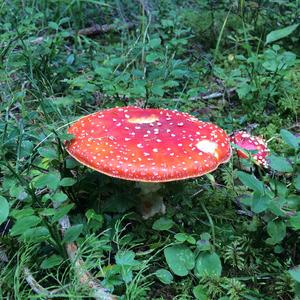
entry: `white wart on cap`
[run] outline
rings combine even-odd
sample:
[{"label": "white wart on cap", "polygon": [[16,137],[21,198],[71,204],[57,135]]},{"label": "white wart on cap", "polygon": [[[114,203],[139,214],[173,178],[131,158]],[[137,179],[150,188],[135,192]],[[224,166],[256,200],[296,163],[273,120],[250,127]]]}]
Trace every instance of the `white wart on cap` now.
[{"label": "white wart on cap", "polygon": [[[263,166],[264,168],[268,168],[268,163],[266,159],[269,154],[270,154],[270,150],[268,149],[266,141],[262,138],[257,136],[252,136],[248,133],[244,131],[237,131],[230,137],[230,141],[240,147],[246,150],[256,150],[257,152],[251,156],[255,162],[259,165]],[[240,158],[248,158],[248,154],[247,153],[242,151],[243,150],[237,150],[237,153]]]}]

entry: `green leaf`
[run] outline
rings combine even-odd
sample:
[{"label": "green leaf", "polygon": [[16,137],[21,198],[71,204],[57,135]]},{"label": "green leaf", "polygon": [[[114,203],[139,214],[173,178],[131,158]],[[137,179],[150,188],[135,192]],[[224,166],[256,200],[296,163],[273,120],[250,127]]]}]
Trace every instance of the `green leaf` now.
[{"label": "green leaf", "polygon": [[278,156],[272,155],[270,156],[269,157],[270,163],[270,167],[274,170],[280,172],[286,172],[288,173],[293,171],[293,168],[290,162],[288,162],[286,158]]},{"label": "green leaf", "polygon": [[67,214],[74,206],[74,204],[69,204],[65,206],[60,206],[60,207],[56,209],[55,214],[52,219],[52,222],[56,222]]},{"label": "green leaf", "polygon": [[264,191],[264,186],[262,182],[260,181],[253,175],[248,174],[242,171],[237,171],[237,175],[241,182],[248,187],[253,190],[258,192],[263,193]]},{"label": "green leaf", "polygon": [[156,271],[155,274],[160,281],[165,284],[169,284],[172,283],[173,279],[173,276],[168,270],[164,269],[160,269]]},{"label": "green leaf", "polygon": [[140,263],[136,260],[135,259],[135,254],[133,251],[123,250],[119,250],[116,255],[115,257],[116,263],[117,265],[122,267],[121,270],[121,276],[125,283],[127,283],[131,281],[133,277],[132,270]]},{"label": "green leaf", "polygon": [[291,216],[289,220],[291,227],[295,230],[300,230],[300,212],[297,212],[297,214],[293,216]]},{"label": "green leaf", "polygon": [[95,73],[100,75],[101,77],[105,78],[109,78],[112,74],[113,72],[111,68],[104,67],[100,66],[99,66],[95,68]]},{"label": "green leaf", "polygon": [[251,210],[255,213],[260,213],[266,210],[268,207],[272,199],[267,194],[263,195],[260,193],[255,192],[253,196],[252,201]]},{"label": "green leaf", "polygon": [[151,39],[149,42],[149,46],[152,48],[156,48],[159,47],[161,43],[161,39],[159,38],[153,38],[155,39]]},{"label": "green leaf", "polygon": [[151,91],[153,94],[154,95],[161,96],[161,97],[163,96],[165,91],[164,90],[162,86],[158,85],[154,85],[151,89]]},{"label": "green leaf", "polygon": [[43,188],[47,186],[51,189],[55,190],[56,189],[58,188],[60,180],[60,175],[58,172],[54,171],[46,174],[39,175],[36,180],[35,179],[34,186],[37,188]]},{"label": "green leaf", "polygon": [[48,24],[49,28],[53,29],[57,31],[59,29],[59,25],[56,23],[52,21],[51,20]]},{"label": "green leaf", "polygon": [[65,193],[61,192],[57,192],[51,197],[54,202],[63,202],[67,200],[68,198],[68,197]]},{"label": "green leaf", "polygon": [[60,181],[59,185],[65,187],[73,186],[76,182],[76,180],[70,177],[66,177],[64,178]]},{"label": "green leaf", "polygon": [[280,132],[281,137],[282,137],[286,144],[288,144],[288,145],[296,150],[298,150],[299,146],[299,143],[297,137],[295,136],[290,132],[284,129],[283,128]]},{"label": "green leaf", "polygon": [[294,181],[294,185],[297,190],[300,190],[300,174],[298,174],[295,179]]},{"label": "green leaf", "polygon": [[196,275],[200,277],[211,276],[221,276],[222,268],[221,260],[220,260],[219,256],[215,252],[211,253],[206,252],[204,253],[200,253],[198,257],[197,256],[195,271]]},{"label": "green leaf", "polygon": [[12,236],[20,235],[24,233],[29,228],[37,226],[41,221],[41,220],[39,217],[35,216],[28,216],[18,219],[12,228],[10,232]]},{"label": "green leaf", "polygon": [[191,236],[185,233],[176,233],[174,237],[177,241],[182,242],[182,243],[186,241],[191,244],[196,244],[196,239]]},{"label": "green leaf", "polygon": [[81,233],[83,229],[83,224],[78,224],[73,226],[72,226],[66,230],[63,241],[66,243],[69,243],[74,241],[78,238]]},{"label": "green leaf", "polygon": [[164,218],[166,217],[161,217],[153,223],[152,228],[152,229],[160,231],[168,230],[173,227],[174,223],[172,219]]},{"label": "green leaf", "polygon": [[293,24],[295,25],[287,26],[287,27],[276,30],[269,33],[266,38],[266,44],[268,44],[286,37],[292,33],[292,32],[296,30],[299,25],[300,24]]},{"label": "green leaf", "polygon": [[35,227],[27,229],[22,235],[22,237],[25,241],[29,242],[33,242],[37,243],[39,242],[46,241],[50,236],[49,230],[46,227],[42,226],[35,226]]},{"label": "green leaf", "polygon": [[162,56],[160,53],[152,52],[146,56],[146,62],[151,63],[155,61],[159,60],[163,57]]},{"label": "green leaf", "polygon": [[9,214],[9,205],[6,199],[2,196],[0,196],[0,225],[5,222]]},{"label": "green leaf", "polygon": [[57,151],[55,149],[51,148],[42,147],[38,149],[39,154],[43,157],[45,158],[52,159],[50,160],[54,159],[58,159]]},{"label": "green leaf", "polygon": [[300,297],[300,283],[299,282],[295,282],[294,287],[295,296]]},{"label": "green leaf", "polygon": [[297,266],[293,268],[289,269],[289,273],[295,281],[300,282],[300,265]]},{"label": "green leaf", "polygon": [[43,262],[41,264],[41,268],[44,269],[49,269],[56,266],[60,265],[63,260],[61,256],[55,255],[51,255],[51,256],[43,260]]},{"label": "green leaf", "polygon": [[115,258],[116,262],[118,265],[127,266],[136,266],[138,263],[139,262],[135,260],[135,254],[133,251],[129,250],[119,250],[116,255]]},{"label": "green leaf", "polygon": [[169,267],[173,272],[175,274],[179,276],[184,276],[188,275],[189,270],[193,270],[195,263],[195,258],[194,254],[187,246],[183,245],[176,245],[164,249],[164,253],[167,263]]},{"label": "green leaf", "polygon": [[197,285],[197,286],[193,288],[193,293],[196,299],[199,300],[208,300],[208,298],[205,291],[205,287],[202,285]]},{"label": "green leaf", "polygon": [[269,244],[274,245],[281,242],[285,237],[286,235],[286,224],[282,221],[270,221],[267,226],[267,231],[270,236],[266,241]]},{"label": "green leaf", "polygon": [[66,62],[68,65],[72,65],[75,59],[75,57],[73,53],[71,53],[71,54],[67,56]]}]

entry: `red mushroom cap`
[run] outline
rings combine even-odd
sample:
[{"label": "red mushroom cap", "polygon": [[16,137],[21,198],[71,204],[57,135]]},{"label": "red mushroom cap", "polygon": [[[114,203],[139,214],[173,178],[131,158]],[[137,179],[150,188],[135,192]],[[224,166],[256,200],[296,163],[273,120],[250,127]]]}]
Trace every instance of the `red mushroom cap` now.
[{"label": "red mushroom cap", "polygon": [[229,160],[231,153],[229,138],[222,129],[213,124],[200,121],[187,113],[162,109],[143,109],[136,107],[120,107],[101,111],[84,117],[73,123],[68,132],[76,137],[66,144],[66,148],[70,155],[83,164],[97,171],[111,176],[129,180],[149,182],[164,182],[200,176],[216,169],[218,165]]},{"label": "red mushroom cap", "polygon": [[[268,149],[266,141],[263,138],[255,136],[252,136],[248,133],[244,131],[239,131],[235,133],[230,137],[230,141],[240,147],[246,150],[257,150],[258,152],[252,155],[251,156],[258,165],[261,165],[266,168],[268,167],[268,163],[266,159],[266,157],[270,154],[270,150]],[[246,153],[241,150],[237,150],[237,153],[240,158],[248,158],[248,157],[247,153]]]}]

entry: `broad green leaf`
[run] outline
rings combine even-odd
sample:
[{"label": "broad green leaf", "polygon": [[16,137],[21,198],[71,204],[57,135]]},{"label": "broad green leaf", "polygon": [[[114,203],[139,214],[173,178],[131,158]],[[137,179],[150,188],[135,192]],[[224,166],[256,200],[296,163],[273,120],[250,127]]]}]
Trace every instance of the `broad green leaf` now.
[{"label": "broad green leaf", "polygon": [[163,96],[165,91],[164,90],[162,86],[158,85],[154,85],[151,89],[151,92],[155,95],[163,97],[161,96]]},{"label": "broad green leaf", "polygon": [[60,207],[56,209],[55,213],[52,219],[52,222],[56,222],[67,214],[74,206],[74,204],[69,204],[65,206],[60,206]]},{"label": "broad green leaf", "polygon": [[41,220],[39,217],[35,216],[28,216],[18,219],[12,228],[10,232],[12,236],[20,235],[24,233],[27,229],[37,226],[41,221]]},{"label": "broad green leaf", "polygon": [[51,197],[54,202],[63,202],[67,200],[68,198],[68,197],[65,193],[61,192],[57,192]]},{"label": "broad green leaf", "polygon": [[135,259],[135,254],[133,251],[125,250],[119,250],[116,255],[115,257],[116,263],[119,266],[121,266],[121,276],[125,283],[127,283],[131,281],[133,277],[132,270],[140,263],[136,260]]},{"label": "broad green leaf", "polygon": [[48,24],[49,28],[53,29],[57,31],[59,29],[59,25],[56,23],[52,21],[51,20]]},{"label": "broad green leaf", "polygon": [[297,266],[293,268],[289,269],[289,273],[295,281],[300,282],[300,265]]},{"label": "broad green leaf", "polygon": [[297,190],[300,190],[300,174],[298,174],[295,179],[294,181],[294,185]]},{"label": "broad green leaf", "polygon": [[264,186],[262,182],[260,181],[253,175],[248,174],[242,171],[237,171],[237,175],[241,182],[248,187],[253,190],[258,192],[263,193],[264,191]]},{"label": "broad green leaf", "polygon": [[290,193],[288,197],[286,199],[285,205],[288,209],[297,210],[300,208],[300,195],[292,194]]},{"label": "broad green leaf", "polygon": [[60,179],[60,175],[58,172],[54,171],[46,174],[39,175],[37,179],[35,180],[34,185],[37,188],[43,188],[47,186],[51,189],[56,190],[59,185]]},{"label": "broad green leaf", "polygon": [[95,68],[95,73],[100,75],[101,77],[105,78],[109,78],[112,74],[113,73],[111,68],[103,67],[98,66],[98,67]]},{"label": "broad green leaf", "polygon": [[138,263],[139,262],[135,260],[135,254],[133,251],[129,250],[119,250],[116,255],[115,258],[116,262],[118,265],[127,266],[136,266]]},{"label": "broad green leaf", "polygon": [[282,206],[283,206],[281,202],[277,201],[278,199],[274,198],[276,199],[273,199],[273,201],[271,201],[268,207],[269,211],[273,213],[275,215],[279,217],[283,217],[285,216],[285,212],[282,210]]},{"label": "broad green leaf", "polygon": [[149,42],[149,46],[152,48],[156,48],[159,47],[161,43],[161,39],[159,38],[153,38],[155,39],[151,39]]},{"label": "broad green leaf", "polygon": [[267,226],[267,231],[270,236],[266,241],[269,244],[274,245],[281,242],[285,237],[286,235],[286,224],[282,221],[270,221]]},{"label": "broad green leaf", "polygon": [[291,172],[293,171],[293,167],[292,167],[291,163],[288,162],[286,158],[278,156],[272,155],[270,156],[269,157],[270,163],[270,167],[274,170],[280,172]]},{"label": "broad green leaf", "polygon": [[197,285],[197,286],[193,288],[193,293],[194,295],[197,300],[208,300],[208,299],[207,295],[205,291],[205,287],[202,285]]},{"label": "broad green leaf", "polygon": [[195,258],[194,254],[187,246],[183,245],[174,245],[176,246],[171,246],[165,249],[164,248],[164,253],[167,263],[169,267],[173,272],[175,274],[179,276],[184,276],[188,275],[188,272],[194,268],[195,262]]},{"label": "broad green leaf", "polygon": [[57,151],[54,149],[52,148],[42,147],[38,149],[39,154],[43,157],[45,158],[52,159],[56,159],[58,158]]},{"label": "broad green leaf", "polygon": [[41,268],[44,269],[49,269],[58,265],[63,261],[62,257],[57,255],[51,255],[51,256],[43,260],[43,262],[41,264]]},{"label": "broad green leaf", "polygon": [[64,187],[73,186],[76,182],[76,180],[70,177],[66,177],[64,178],[60,181],[59,185]]},{"label": "broad green leaf", "polygon": [[255,192],[253,196],[252,201],[251,210],[255,213],[260,213],[266,210],[268,207],[272,199],[267,195],[265,193],[264,195],[258,192]]},{"label": "broad green leaf", "polygon": [[6,199],[2,196],[0,196],[0,225],[5,222],[9,214],[9,205]]},{"label": "broad green leaf", "polygon": [[299,25],[300,24],[294,24],[271,32],[267,35],[266,40],[266,44],[268,44],[286,37],[296,30]]},{"label": "broad green leaf", "polygon": [[42,226],[36,226],[26,230],[22,235],[22,238],[28,242],[33,242],[37,243],[39,242],[46,241],[50,236],[49,230],[46,227]]},{"label": "broad green leaf", "polygon": [[156,271],[155,274],[160,281],[165,284],[169,284],[172,283],[173,279],[173,276],[168,270],[164,269],[160,269]]},{"label": "broad green leaf", "polygon": [[160,53],[152,52],[146,56],[146,62],[151,63],[155,61],[159,60],[163,57],[162,56]]},{"label": "broad green leaf", "polygon": [[81,233],[83,229],[83,224],[78,224],[73,226],[72,226],[66,230],[63,241],[66,243],[69,243],[74,241],[78,238]]},{"label": "broad green leaf", "polygon": [[174,223],[173,220],[163,217],[161,217],[153,223],[152,228],[152,229],[160,231],[168,230],[173,227]]},{"label": "broad green leaf", "polygon": [[197,257],[195,269],[195,274],[200,277],[211,276],[221,276],[222,268],[222,266],[221,261],[218,255],[214,251],[213,253],[203,252],[204,253],[200,253],[198,257]]},{"label": "broad green leaf", "polygon": [[190,235],[189,235],[185,233],[176,233],[174,237],[177,241],[182,242],[182,243],[186,241],[191,244],[196,244],[196,242],[195,238]]},{"label": "broad green leaf", "polygon": [[177,233],[177,235],[176,233],[174,237],[177,241],[181,242],[185,242],[187,240],[188,236],[186,233]]},{"label": "broad green leaf", "polygon": [[297,214],[293,216],[291,216],[289,220],[291,227],[295,230],[300,230],[300,212],[297,212]]},{"label": "broad green leaf", "polygon": [[295,296],[298,297],[300,297],[300,282],[295,282],[294,287]]},{"label": "broad green leaf", "polygon": [[286,144],[288,144],[288,145],[296,150],[299,148],[299,143],[297,137],[295,136],[290,132],[284,129],[283,128],[280,132],[281,137],[282,137]]},{"label": "broad green leaf", "polygon": [[73,53],[71,53],[71,54],[67,56],[66,62],[68,65],[72,65],[75,59],[75,57]]},{"label": "broad green leaf", "polygon": [[11,216],[16,219],[20,219],[26,217],[26,216],[30,216],[34,215],[35,212],[34,209],[30,208],[26,208],[24,207],[23,209],[19,210],[12,210],[11,212]]}]

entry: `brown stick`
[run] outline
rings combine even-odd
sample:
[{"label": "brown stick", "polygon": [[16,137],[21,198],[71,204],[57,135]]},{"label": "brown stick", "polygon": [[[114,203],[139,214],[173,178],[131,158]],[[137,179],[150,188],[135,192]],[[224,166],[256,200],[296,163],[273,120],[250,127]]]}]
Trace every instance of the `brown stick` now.
[{"label": "brown stick", "polygon": [[[26,265],[23,270],[25,277],[25,279],[28,284],[35,293],[42,296],[46,296],[47,298],[51,298],[56,295],[59,291],[60,290],[54,290],[50,291],[39,284],[35,279],[30,270]],[[9,261],[8,257],[5,251],[6,250],[4,250],[0,248],[0,261],[6,263]]]},{"label": "brown stick", "polygon": [[[123,24],[120,26],[118,26],[114,24],[106,24],[102,25],[96,24],[92,26],[86,28],[80,29],[77,33],[78,35],[87,36],[93,36],[98,35],[102,33],[106,33],[112,31],[119,31],[123,29],[129,29],[135,26],[135,24],[133,23],[128,22],[128,23]],[[48,36],[44,36],[38,37],[30,41],[30,43],[35,44],[41,44],[46,38],[51,37],[55,37],[55,35],[50,35]],[[71,31],[71,35],[76,35],[76,31]]]},{"label": "brown stick", "polygon": [[[117,296],[110,294],[108,290],[101,286],[101,285],[84,267],[84,262],[82,258],[76,253],[78,249],[76,244],[72,242],[73,243],[67,243],[66,246],[67,253],[71,262],[74,263],[75,271],[79,279],[80,283],[87,286],[92,289],[93,293],[93,297],[98,300],[118,300]],[[61,228],[62,235],[64,236],[67,229],[71,227],[69,219],[67,215],[62,218],[59,221]]]},{"label": "brown stick", "polygon": [[50,298],[55,297],[55,295],[59,292],[58,290],[54,290],[50,291],[42,286],[36,281],[28,267],[25,266],[24,269],[25,280],[31,288],[36,294]]},{"label": "brown stick", "polygon": [[127,23],[118,28],[116,25],[112,24],[106,24],[102,25],[96,24],[90,27],[85,28],[81,29],[78,31],[78,35],[91,36],[97,35],[103,33],[105,33],[111,31],[118,31],[122,29],[129,29],[133,27],[135,25],[132,23]]},{"label": "brown stick", "polygon": [[[229,95],[230,96],[234,94],[236,90],[236,88],[229,88],[231,89],[220,91],[215,92],[208,94],[202,94],[192,97],[188,98],[187,100],[195,101],[196,100],[208,100],[220,98],[224,96]],[[180,98],[175,98],[174,101],[178,101],[183,100]]]}]

